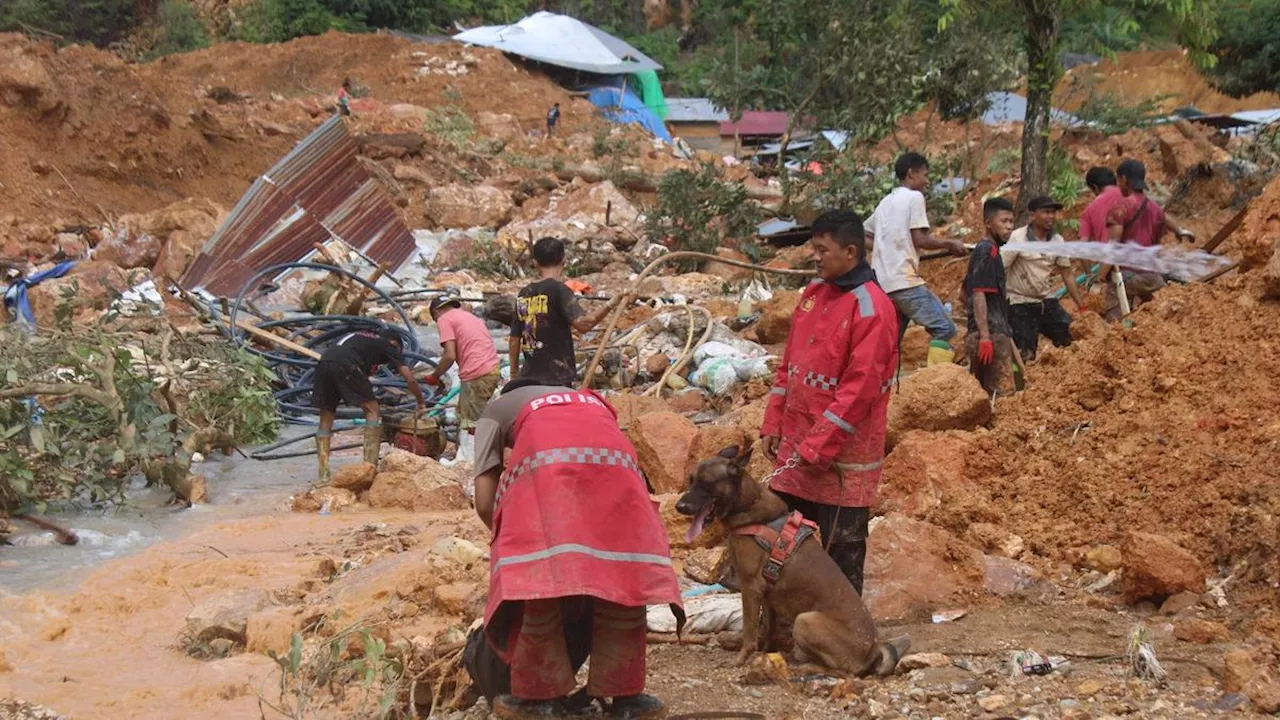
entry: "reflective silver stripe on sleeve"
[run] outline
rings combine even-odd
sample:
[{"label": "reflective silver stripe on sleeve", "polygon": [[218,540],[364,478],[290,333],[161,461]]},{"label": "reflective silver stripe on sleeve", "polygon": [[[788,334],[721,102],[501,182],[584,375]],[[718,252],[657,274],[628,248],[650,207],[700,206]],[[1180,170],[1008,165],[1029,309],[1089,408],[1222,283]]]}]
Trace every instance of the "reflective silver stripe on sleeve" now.
[{"label": "reflective silver stripe on sleeve", "polygon": [[865,318],[874,317],[876,313],[873,301],[871,296],[864,283],[853,290],[858,303],[859,309],[859,318]]},{"label": "reflective silver stripe on sleeve", "polygon": [[844,471],[858,472],[867,471],[878,469],[883,465],[883,461],[876,461],[876,462],[864,464],[848,463],[833,463],[837,468]]},{"label": "reflective silver stripe on sleeve", "polygon": [[839,428],[848,433],[854,433],[854,427],[849,423],[834,413],[830,410],[826,410],[823,414],[823,417]]},{"label": "reflective silver stripe on sleeve", "polygon": [[780,386],[773,386],[770,391],[771,394],[785,396],[787,393],[787,388]]},{"label": "reflective silver stripe on sleeve", "polygon": [[602,550],[585,545],[570,543],[555,546],[535,552],[503,558],[497,561],[494,567],[495,571],[509,565],[520,564],[542,560],[564,554],[579,554],[610,561],[671,566],[671,559],[660,555],[644,553],[632,553]]}]

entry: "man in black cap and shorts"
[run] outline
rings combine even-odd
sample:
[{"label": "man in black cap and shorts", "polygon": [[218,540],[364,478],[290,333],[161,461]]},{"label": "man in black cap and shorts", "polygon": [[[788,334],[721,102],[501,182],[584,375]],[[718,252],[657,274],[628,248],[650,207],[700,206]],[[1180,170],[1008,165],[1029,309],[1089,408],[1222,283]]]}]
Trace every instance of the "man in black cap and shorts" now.
[{"label": "man in black cap and shorts", "polygon": [[[1064,256],[1012,250],[1004,246],[1000,252],[1005,271],[1007,296],[1009,303],[1012,338],[1023,359],[1029,363],[1035,360],[1041,334],[1050,339],[1056,347],[1071,345],[1070,326],[1071,318],[1055,295],[1056,282],[1059,278],[1078,309],[1083,309],[1085,304],[1083,293],[1076,283],[1071,261]],[[1054,226],[1063,205],[1047,196],[1038,196],[1029,201],[1030,220],[1028,224],[1013,231],[1008,244],[1035,242],[1044,243],[1048,252],[1052,252],[1051,246],[1065,242]]]},{"label": "man in black cap and shorts", "polygon": [[402,340],[396,331],[388,327],[377,332],[363,331],[347,335],[323,353],[315,370],[312,403],[320,412],[320,425],[316,437],[319,462],[319,484],[330,481],[329,459],[332,428],[338,407],[342,402],[360,407],[365,416],[363,461],[377,466],[382,434],[379,404],[370,379],[383,364],[394,366],[405,380],[408,388],[417,401],[417,413],[425,412],[425,398],[419,385],[402,358]]}]

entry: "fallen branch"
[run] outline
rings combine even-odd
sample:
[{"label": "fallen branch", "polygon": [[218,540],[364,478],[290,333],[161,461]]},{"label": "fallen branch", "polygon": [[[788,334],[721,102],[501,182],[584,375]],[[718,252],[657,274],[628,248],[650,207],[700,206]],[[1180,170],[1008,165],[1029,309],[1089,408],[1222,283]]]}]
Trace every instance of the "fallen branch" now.
[{"label": "fallen branch", "polygon": [[70,546],[78,544],[79,540],[78,536],[72,531],[62,527],[52,522],[34,515],[20,514],[15,514],[10,516],[13,519],[20,519],[25,521],[42,529],[48,530],[54,533],[59,543]]}]

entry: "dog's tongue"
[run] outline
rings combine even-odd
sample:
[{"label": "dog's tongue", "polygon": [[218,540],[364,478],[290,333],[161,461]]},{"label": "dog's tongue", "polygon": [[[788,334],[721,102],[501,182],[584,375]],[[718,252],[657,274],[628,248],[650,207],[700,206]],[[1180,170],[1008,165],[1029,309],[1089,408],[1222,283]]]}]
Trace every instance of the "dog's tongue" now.
[{"label": "dog's tongue", "polygon": [[694,518],[690,527],[685,536],[685,541],[690,543],[702,533],[705,523],[713,508],[712,504],[708,503]]}]

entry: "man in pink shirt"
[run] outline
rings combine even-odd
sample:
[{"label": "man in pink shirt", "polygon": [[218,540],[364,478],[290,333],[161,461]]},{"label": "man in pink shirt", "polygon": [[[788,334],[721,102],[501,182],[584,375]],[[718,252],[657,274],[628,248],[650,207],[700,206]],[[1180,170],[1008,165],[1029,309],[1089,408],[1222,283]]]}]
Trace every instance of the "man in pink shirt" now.
[{"label": "man in pink shirt", "polygon": [[429,307],[432,318],[436,321],[443,353],[433,373],[423,381],[429,385],[438,385],[442,376],[457,362],[461,384],[457,408],[460,429],[458,460],[469,460],[469,448],[473,446],[474,429],[488,402],[501,382],[500,366],[495,344],[483,320],[463,309],[458,298],[448,295],[441,295],[433,299]]},{"label": "man in pink shirt", "polygon": [[1086,173],[1085,180],[1088,187],[1096,196],[1082,214],[1080,218],[1079,239],[1083,241],[1108,242],[1111,238],[1108,221],[1114,209],[1124,201],[1124,194],[1118,186],[1116,174],[1107,167],[1093,167]]}]

